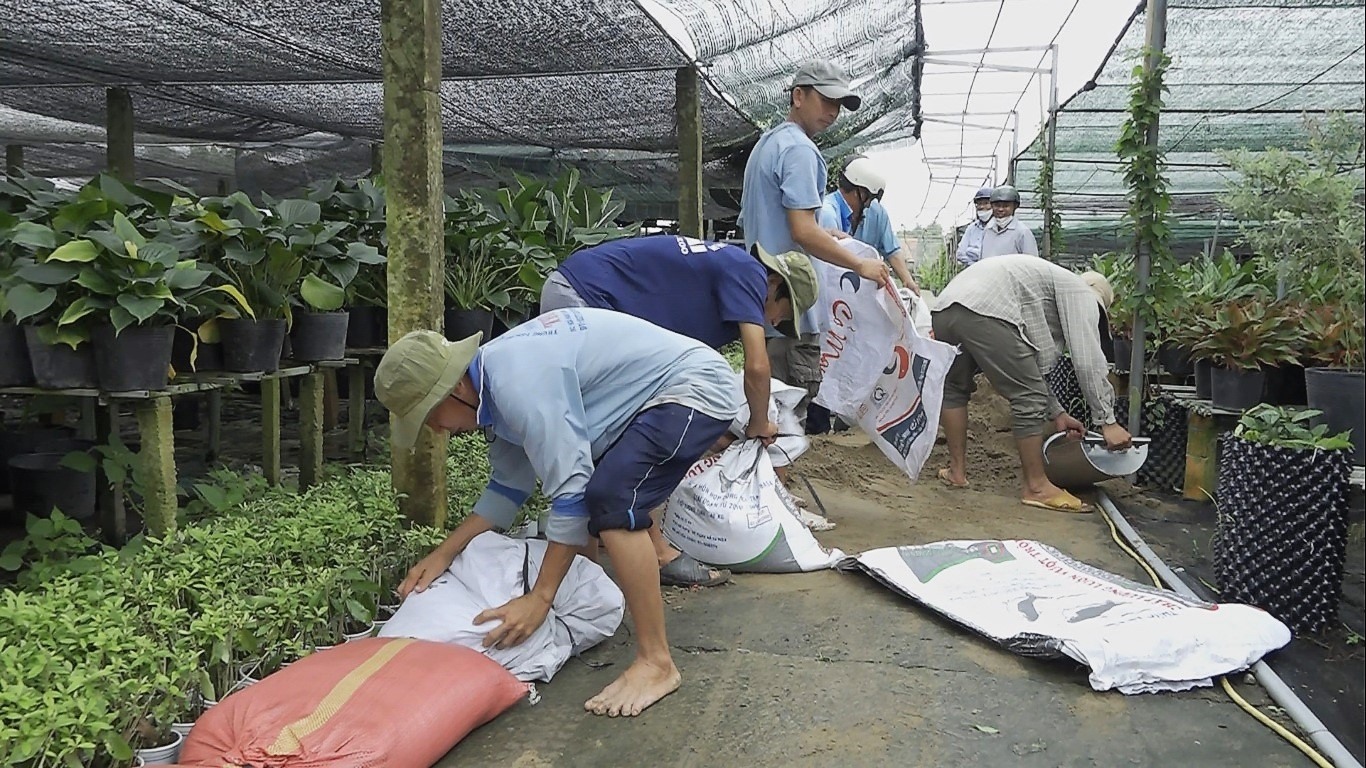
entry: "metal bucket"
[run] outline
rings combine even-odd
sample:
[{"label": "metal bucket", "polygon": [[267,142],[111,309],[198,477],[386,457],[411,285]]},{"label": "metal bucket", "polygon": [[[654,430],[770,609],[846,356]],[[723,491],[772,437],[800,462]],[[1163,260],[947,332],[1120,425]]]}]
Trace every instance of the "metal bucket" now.
[{"label": "metal bucket", "polygon": [[1123,451],[1111,451],[1106,448],[1103,437],[1090,432],[1084,440],[1066,440],[1066,433],[1061,432],[1053,435],[1044,442],[1043,449],[1046,476],[1054,484],[1063,488],[1072,488],[1088,486],[1100,482],[1133,474],[1143,465],[1148,455],[1148,438],[1134,438],[1132,447]]}]

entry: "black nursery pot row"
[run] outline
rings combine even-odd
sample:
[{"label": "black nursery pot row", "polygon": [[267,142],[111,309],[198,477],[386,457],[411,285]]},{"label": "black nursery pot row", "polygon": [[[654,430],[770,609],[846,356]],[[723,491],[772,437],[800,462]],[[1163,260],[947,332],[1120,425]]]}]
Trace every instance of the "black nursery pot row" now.
[{"label": "black nursery pot row", "polygon": [[12,505],[0,518],[0,522],[7,526],[21,526],[27,514],[45,517],[55,508],[74,519],[86,519],[94,515],[96,500],[96,479],[93,473],[67,466],[66,457],[74,452],[92,454],[94,442],[77,438],[69,428],[39,428],[19,430],[0,430],[0,493],[12,494]]},{"label": "black nursery pot row", "polygon": [[[98,326],[88,342],[74,349],[64,344],[43,344],[35,327],[0,324],[0,386],[36,386],[47,389],[97,388],[107,392],[154,391],[167,387],[171,365],[182,371],[191,370],[189,334],[172,325],[131,326],[116,335],[112,326]],[[292,331],[288,331],[285,320],[219,319],[221,345],[200,344],[194,370],[224,370],[232,372],[271,372],[278,369],[287,337],[291,344],[290,359],[302,362],[342,359],[347,348],[349,315],[348,311],[321,313],[303,312],[295,315]]]}]

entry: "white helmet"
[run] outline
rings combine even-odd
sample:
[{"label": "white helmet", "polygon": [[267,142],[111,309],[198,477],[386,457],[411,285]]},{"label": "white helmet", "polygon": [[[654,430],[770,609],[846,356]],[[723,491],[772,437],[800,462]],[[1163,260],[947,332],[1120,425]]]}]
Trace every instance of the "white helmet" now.
[{"label": "white helmet", "polygon": [[879,195],[884,191],[886,184],[885,178],[878,170],[875,163],[869,157],[859,156],[850,160],[843,170],[843,175],[850,183],[868,190],[874,195]]}]

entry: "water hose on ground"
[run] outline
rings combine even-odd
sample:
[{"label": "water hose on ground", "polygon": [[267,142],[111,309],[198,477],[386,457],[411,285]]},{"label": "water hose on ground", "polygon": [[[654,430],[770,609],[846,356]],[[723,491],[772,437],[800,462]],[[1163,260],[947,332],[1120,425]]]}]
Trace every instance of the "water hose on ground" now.
[{"label": "water hose on ground", "polygon": [[[1362,765],[1264,661],[1258,661],[1252,668],[1254,676],[1275,702],[1317,746],[1317,750],[1267,716],[1240,696],[1225,677],[1220,677],[1221,686],[1236,704],[1302,752],[1321,768],[1363,768]],[[1188,598],[1199,600],[1199,596],[1173,571],[1159,557],[1128,522],[1105,493],[1098,489],[1097,493],[1102,513],[1117,544],[1140,564],[1158,587],[1163,587],[1163,580],[1170,589]]]}]

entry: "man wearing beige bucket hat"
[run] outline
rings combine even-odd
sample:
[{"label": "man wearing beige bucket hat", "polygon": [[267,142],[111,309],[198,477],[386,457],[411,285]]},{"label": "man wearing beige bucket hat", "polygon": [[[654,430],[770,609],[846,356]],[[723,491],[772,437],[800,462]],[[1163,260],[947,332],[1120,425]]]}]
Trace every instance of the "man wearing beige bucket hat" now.
[{"label": "man wearing beige bucket hat", "polygon": [[963,270],[941,293],[932,314],[935,339],[960,346],[960,352],[946,376],[941,420],[949,450],[949,467],[938,472],[940,481],[952,487],[966,487],[967,404],[975,388],[975,373],[983,372],[995,390],[1009,401],[1022,469],[1021,502],[1030,506],[1069,512],[1090,511],[1077,497],[1051,483],[1043,471],[1043,422],[1051,420],[1055,429],[1081,437],[1086,428],[1060,406],[1044,378],[1068,351],[1095,424],[1111,450],[1125,449],[1132,436],[1114,419],[1114,398],[1101,338],[1108,308],[1115,296],[1105,276],[1092,272],[1080,275],[1033,255],[1015,254],[984,259]]},{"label": "man wearing beige bucket hat", "polygon": [[637,660],[613,683],[584,704],[591,713],[612,716],[633,716],[679,687],[680,677],[667,645],[658,561],[648,531],[654,524],[650,512],[665,501],[697,459],[725,433],[737,411],[730,368],[722,356],[705,345],[625,314],[594,307],[547,312],[480,348],[480,334],[452,343],[434,331],[415,331],[398,340],[383,357],[375,373],[376,396],[392,412],[392,439],[397,449],[411,449],[424,427],[458,433],[483,431],[489,440],[490,481],[472,512],[439,547],[410,570],[398,592],[425,591],[477,535],[493,529],[507,529],[538,484],[551,502],[546,557],[530,593],[476,616],[476,624],[494,622],[484,644],[503,648],[518,645],[540,627],[576,554],[597,536],[607,547],[635,625]]}]

